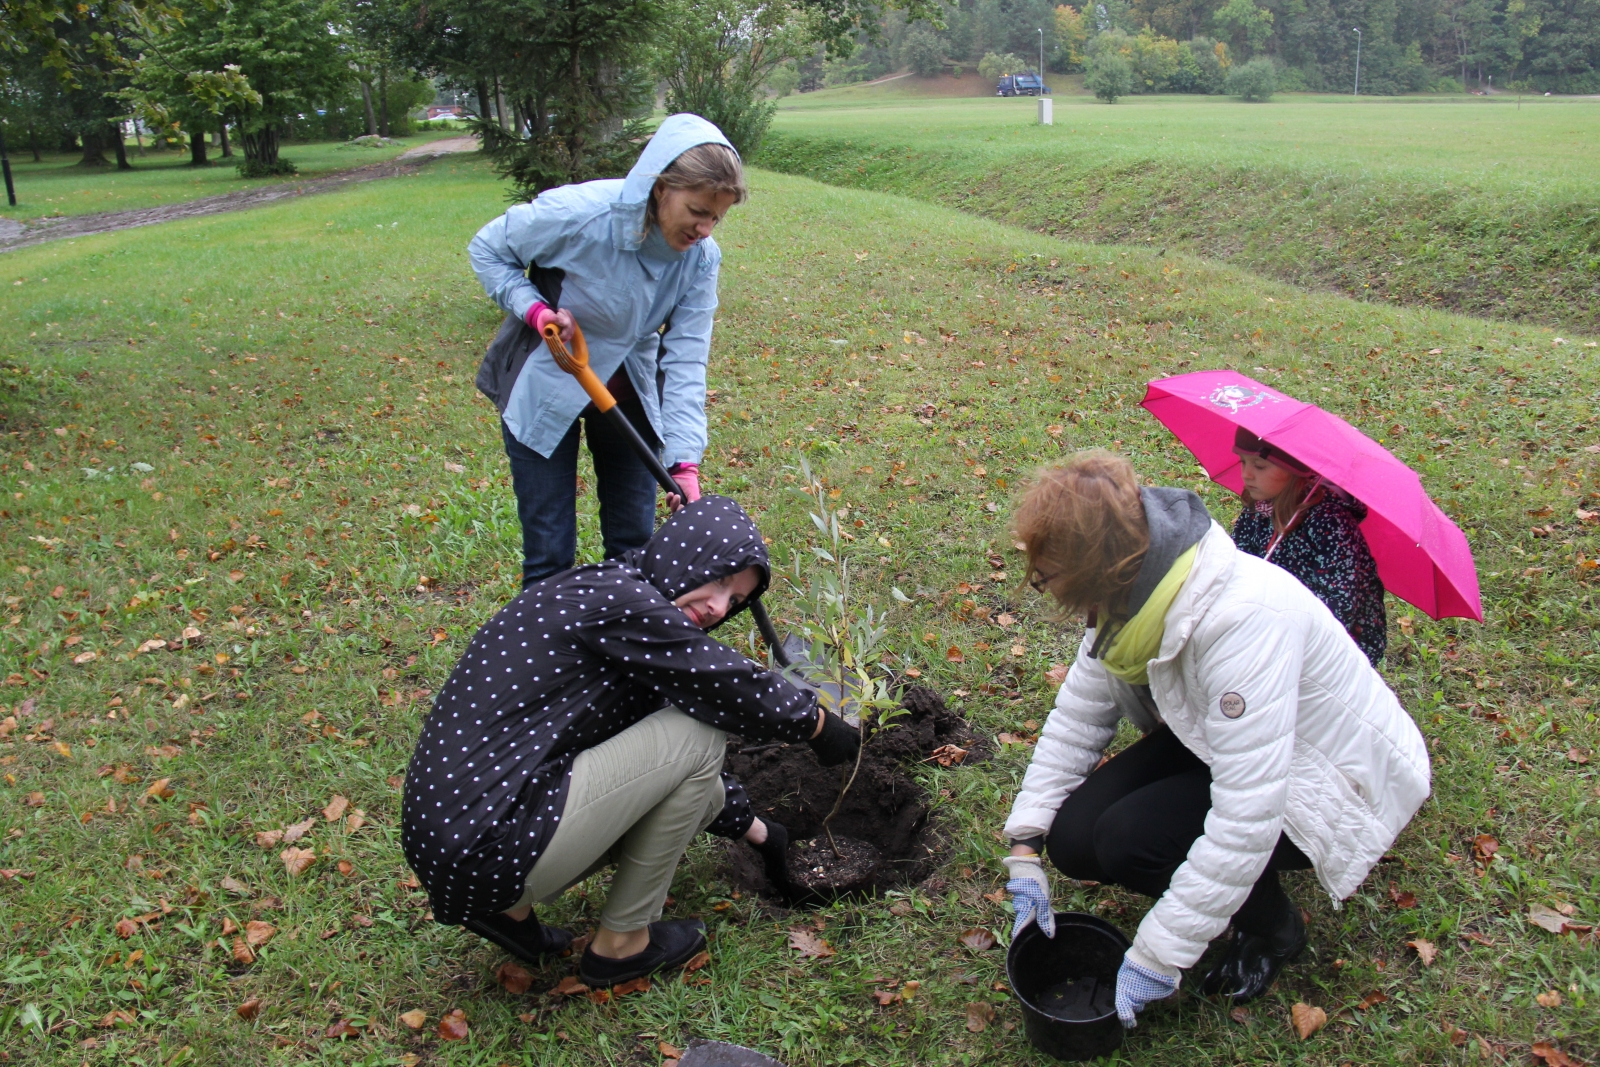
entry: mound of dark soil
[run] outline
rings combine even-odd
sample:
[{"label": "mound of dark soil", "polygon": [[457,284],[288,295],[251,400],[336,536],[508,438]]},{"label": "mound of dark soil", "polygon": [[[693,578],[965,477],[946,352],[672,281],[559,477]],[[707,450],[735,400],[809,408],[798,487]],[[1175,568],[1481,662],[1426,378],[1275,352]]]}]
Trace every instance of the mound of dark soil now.
[{"label": "mound of dark soil", "polygon": [[[788,828],[791,841],[790,870],[797,887],[809,893],[809,902],[855,893],[870,893],[922,880],[935,868],[939,843],[928,825],[927,792],[914,780],[915,766],[945,744],[971,748],[967,723],[932,689],[911,686],[902,692],[902,704],[909,714],[869,741],[855,782],[830,827],[842,856],[835,856],[821,822],[834,805],[842,784],[841,768],[822,768],[807,745],[752,745],[736,737],[729,740],[726,768],[743,782],[758,817],[773,819]],[[775,896],[754,850],[740,843],[727,850],[730,881],[745,890]],[[876,863],[870,861],[870,850],[876,850]]]}]

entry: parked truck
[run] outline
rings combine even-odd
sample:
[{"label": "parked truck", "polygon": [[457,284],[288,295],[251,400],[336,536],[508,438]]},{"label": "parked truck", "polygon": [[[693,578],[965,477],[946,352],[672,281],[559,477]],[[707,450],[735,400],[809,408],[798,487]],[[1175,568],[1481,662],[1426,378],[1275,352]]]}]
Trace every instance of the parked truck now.
[{"label": "parked truck", "polygon": [[1050,95],[1051,91],[1040,74],[1030,70],[1016,74],[1000,76],[997,85],[997,96],[1004,97]]}]

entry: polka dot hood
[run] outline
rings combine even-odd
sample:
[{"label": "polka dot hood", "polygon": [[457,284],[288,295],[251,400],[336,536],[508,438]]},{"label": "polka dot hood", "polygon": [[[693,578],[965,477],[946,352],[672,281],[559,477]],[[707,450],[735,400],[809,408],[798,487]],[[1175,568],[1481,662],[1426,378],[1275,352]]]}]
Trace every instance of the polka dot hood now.
[{"label": "polka dot hood", "polygon": [[[408,767],[402,810],[402,849],[427,892],[437,921],[455,925],[468,917],[506,910],[517,902],[529,873],[560,823],[576,755],[616,735],[669,703],[706,724],[752,739],[799,741],[814,731],[818,713],[815,696],[706,635],[672,601],[690,589],[758,565],[764,590],[769,566],[760,532],[741,507],[723,497],[706,497],[680,510],[645,546],[622,559],[572,568],[535,583],[480,628],[437,696]],[[711,830],[735,837],[749,827],[751,816],[741,788],[725,779],[727,806]]]},{"label": "polka dot hood", "polygon": [[[770,572],[768,556],[761,532],[740,505],[727,497],[707,496],[682,508],[665,523],[644,547],[630,551],[625,557],[669,602],[700,586],[738,573],[753,565],[759,568],[759,583],[750,598],[759,598],[769,586]],[[748,602],[740,603],[722,622],[746,609]]]}]

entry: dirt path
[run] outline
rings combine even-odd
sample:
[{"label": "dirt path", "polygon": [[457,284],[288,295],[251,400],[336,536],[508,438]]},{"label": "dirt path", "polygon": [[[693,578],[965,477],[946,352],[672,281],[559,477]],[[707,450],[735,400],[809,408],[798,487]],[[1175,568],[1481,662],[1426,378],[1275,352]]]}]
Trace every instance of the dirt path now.
[{"label": "dirt path", "polygon": [[331,191],[352,184],[411,173],[437,157],[451,153],[476,151],[479,145],[473,136],[438,140],[411,149],[392,160],[367,165],[305,181],[279,184],[197,199],[178,204],[141,209],[37,220],[25,224],[0,217],[0,253],[62,238],[90,236],[181,219],[197,217],[253,208],[287,198]]}]

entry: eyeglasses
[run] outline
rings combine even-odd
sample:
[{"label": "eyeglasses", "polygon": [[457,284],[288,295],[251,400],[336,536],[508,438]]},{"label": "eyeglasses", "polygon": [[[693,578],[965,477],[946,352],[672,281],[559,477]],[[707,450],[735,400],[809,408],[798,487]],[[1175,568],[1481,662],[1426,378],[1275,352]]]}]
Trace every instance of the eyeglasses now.
[{"label": "eyeglasses", "polygon": [[1034,590],[1042,595],[1048,593],[1047,586],[1059,576],[1060,572],[1053,574],[1047,576],[1036,568],[1031,572],[1038,576],[1031,578],[1028,583]]}]

